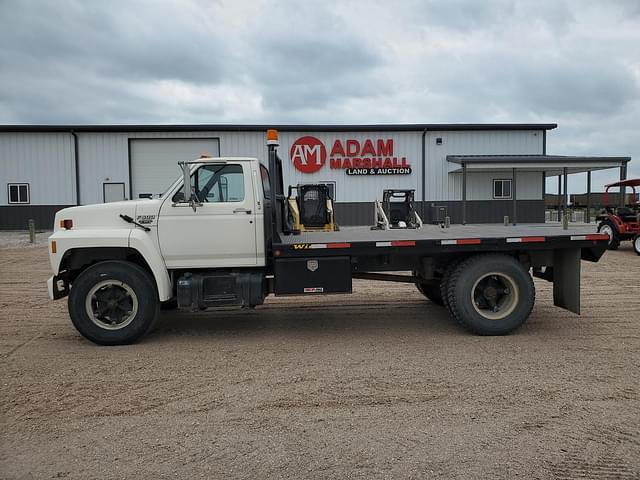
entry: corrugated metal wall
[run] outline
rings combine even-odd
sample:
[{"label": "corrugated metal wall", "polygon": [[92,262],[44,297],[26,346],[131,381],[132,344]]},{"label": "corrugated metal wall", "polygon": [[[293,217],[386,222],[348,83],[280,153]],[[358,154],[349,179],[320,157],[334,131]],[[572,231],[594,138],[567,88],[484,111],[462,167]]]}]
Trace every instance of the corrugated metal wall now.
[{"label": "corrugated metal wall", "polygon": [[[425,200],[429,201],[450,200],[461,200],[462,180],[461,175],[452,175],[448,173],[459,168],[460,164],[450,163],[446,160],[447,155],[496,155],[519,154],[542,154],[544,138],[543,131],[444,131],[442,132],[431,132],[427,134],[425,151],[427,160],[427,168],[425,173],[426,185],[426,193]],[[492,199],[490,188],[487,196],[478,199]],[[481,185],[476,191],[478,196],[483,195]],[[469,178],[468,188],[475,189]],[[478,177],[478,181],[485,183],[485,179]],[[442,138],[442,144],[437,143],[438,138]],[[541,183],[539,196],[532,198],[541,198]]]},{"label": "corrugated metal wall", "polygon": [[[426,191],[422,192],[422,132],[381,131],[375,132],[280,132],[280,155],[283,161],[285,186],[291,184],[321,182],[335,182],[336,201],[344,204],[341,208],[344,217],[350,219],[349,223],[370,223],[370,203],[381,196],[384,188],[416,189],[416,199],[431,202],[461,200],[461,175],[450,173],[460,165],[447,163],[446,155],[483,154],[541,154],[543,149],[543,130],[521,131],[455,131],[427,132],[425,139],[426,170],[424,174]],[[267,154],[264,131],[212,131],[190,132],[142,132],[78,133],[80,200],[82,204],[103,202],[102,187],[104,182],[124,182],[127,196],[130,190],[129,138],[219,138],[221,156],[242,156],[255,157],[266,164]],[[0,185],[6,190],[6,184],[12,182],[28,182],[31,186],[31,205],[71,205],[76,203],[73,136],[65,133],[3,133],[0,137]],[[344,145],[348,139],[359,140],[393,140],[394,156],[406,158],[412,169],[412,175],[348,176],[343,169],[330,169],[329,154],[334,142],[339,139]],[[302,174],[293,166],[290,156],[290,149],[295,140],[306,135],[311,135],[323,142],[327,151],[327,162],[318,173]],[[468,200],[491,200],[493,178],[510,178],[511,171],[497,173],[468,173]],[[517,198],[524,200],[541,199],[542,187],[540,174],[535,172],[520,172],[518,176]],[[7,205],[7,193],[0,195],[0,205]],[[167,186],[180,174],[176,167],[176,176],[167,179]],[[441,145],[435,142],[438,138],[442,139]]]},{"label": "corrugated metal wall", "polygon": [[30,205],[70,205],[76,203],[75,188],[75,167],[73,137],[68,133],[3,133],[0,137],[0,205],[8,205],[7,183],[28,183],[30,187]]}]

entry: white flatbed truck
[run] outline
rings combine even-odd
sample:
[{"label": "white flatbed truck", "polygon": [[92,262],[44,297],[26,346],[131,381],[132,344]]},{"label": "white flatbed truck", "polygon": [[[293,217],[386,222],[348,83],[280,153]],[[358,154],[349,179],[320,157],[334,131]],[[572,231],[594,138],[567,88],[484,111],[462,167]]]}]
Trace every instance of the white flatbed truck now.
[{"label": "white flatbed truck", "polygon": [[[516,329],[527,320],[536,298],[532,275],[553,282],[554,305],[580,314],[580,266],[582,260],[597,262],[607,248],[608,235],[548,226],[450,226],[425,225],[418,229],[374,230],[368,227],[343,228],[335,232],[309,232],[286,235],[283,226],[285,200],[281,162],[277,153],[277,133],[270,130],[267,134],[269,169],[254,158],[204,158],[180,163],[183,173],[160,198],[73,207],[56,212],[54,232],[49,239],[49,254],[53,275],[48,281],[49,297],[55,300],[67,296],[71,321],[82,335],[99,345],[133,344],[152,328],[161,306],[192,310],[227,305],[254,307],[263,303],[267,295],[312,295],[352,293],[352,278],[413,283],[429,299],[447,308],[452,317],[469,330],[480,335],[504,335]],[[191,185],[185,196],[184,185]]]}]

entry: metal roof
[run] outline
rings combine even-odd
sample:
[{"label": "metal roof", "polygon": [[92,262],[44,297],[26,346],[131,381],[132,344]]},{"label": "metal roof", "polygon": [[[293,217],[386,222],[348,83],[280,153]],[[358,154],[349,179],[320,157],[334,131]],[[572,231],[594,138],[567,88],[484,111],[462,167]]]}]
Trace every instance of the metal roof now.
[{"label": "metal roof", "polygon": [[0,125],[0,132],[141,132],[163,132],[172,131],[176,132],[195,131],[264,131],[273,128],[283,131],[358,131],[362,132],[371,131],[483,131],[500,130],[551,130],[558,126],[554,123],[522,123],[504,124],[454,123],[452,124],[340,124],[336,125],[322,124],[299,124],[295,125],[257,124],[175,124],[145,125],[138,124],[98,125]]},{"label": "metal roof", "polygon": [[[625,157],[566,156],[557,155],[450,155],[446,158],[450,162],[464,165],[467,170],[478,172],[487,172],[514,169],[521,171],[531,171],[544,172],[546,177],[562,175],[565,171],[569,174],[580,173],[619,167],[629,162],[631,158]],[[464,167],[460,167],[453,172],[461,172]]]},{"label": "metal roof", "polygon": [[578,163],[609,163],[613,162],[622,163],[626,163],[630,161],[632,157],[586,156],[541,155],[448,155],[447,160],[451,162],[463,164],[484,163],[517,163],[521,164],[534,163],[556,164],[562,166],[569,166]]}]

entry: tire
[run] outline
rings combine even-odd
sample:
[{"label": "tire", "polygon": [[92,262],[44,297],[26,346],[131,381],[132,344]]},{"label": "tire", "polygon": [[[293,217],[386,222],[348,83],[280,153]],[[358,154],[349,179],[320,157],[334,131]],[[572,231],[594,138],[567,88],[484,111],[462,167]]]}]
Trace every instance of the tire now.
[{"label": "tire", "polygon": [[640,234],[636,234],[638,235],[635,235],[632,241],[632,245],[634,250],[637,255],[640,255]]},{"label": "tire", "polygon": [[417,290],[421,293],[428,299],[434,303],[440,306],[444,306],[443,298],[442,298],[439,284],[427,283],[415,283]]},{"label": "tire", "polygon": [[448,303],[450,312],[459,323],[473,333],[480,335],[505,335],[516,329],[526,322],[535,302],[535,288],[529,272],[513,257],[500,254],[475,255],[461,262],[451,274],[448,287]]},{"label": "tire", "polygon": [[152,328],[158,313],[158,302],[156,285],[150,274],[138,265],[123,261],[103,261],[92,266],[80,274],[72,284],[68,302],[70,317],[76,329],[88,340],[101,345],[120,345],[131,344],[139,339]]},{"label": "tire", "polygon": [[[441,297],[443,300],[443,304],[446,308],[450,310],[448,302],[448,291],[449,283],[452,273],[462,260],[455,260],[448,265],[443,274],[440,286]],[[452,316],[454,314],[450,312]]]},{"label": "tire", "polygon": [[620,239],[619,234],[616,228],[612,222],[607,219],[599,224],[598,228],[598,232],[607,234],[609,237],[608,250],[617,250],[620,244]]}]

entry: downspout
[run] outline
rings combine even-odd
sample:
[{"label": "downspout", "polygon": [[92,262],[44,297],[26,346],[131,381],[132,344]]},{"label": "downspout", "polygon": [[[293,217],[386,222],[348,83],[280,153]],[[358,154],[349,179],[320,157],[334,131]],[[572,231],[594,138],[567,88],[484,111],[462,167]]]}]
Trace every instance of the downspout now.
[{"label": "downspout", "polygon": [[73,137],[74,147],[75,176],[76,203],[76,205],[80,205],[80,191],[79,168],[79,146],[78,137],[75,131],[71,130],[70,132]]},{"label": "downspout", "polygon": [[422,133],[422,145],[421,160],[422,170],[421,177],[422,175],[421,184],[422,199],[421,206],[421,219],[425,222],[425,213],[426,191],[426,152],[425,154],[426,146],[426,135],[428,130],[424,129]]}]

